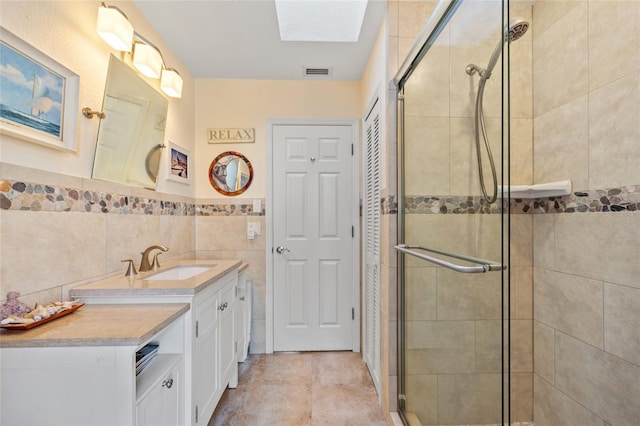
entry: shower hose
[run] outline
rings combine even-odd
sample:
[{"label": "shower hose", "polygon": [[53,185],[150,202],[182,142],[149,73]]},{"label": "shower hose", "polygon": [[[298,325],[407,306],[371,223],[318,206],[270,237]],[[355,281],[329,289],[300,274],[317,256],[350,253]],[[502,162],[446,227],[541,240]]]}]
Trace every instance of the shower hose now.
[{"label": "shower hose", "polygon": [[[476,148],[478,169],[480,184],[484,199],[490,204],[496,201],[497,197],[497,180],[495,164],[491,150],[485,124],[483,108],[483,98],[485,86],[487,79],[484,75],[481,75],[479,80],[478,89],[475,106],[475,119],[474,123],[475,133],[475,144]],[[486,150],[490,165],[493,185],[493,192],[491,196],[488,195],[486,185],[484,179],[484,172],[482,164],[482,154],[480,138],[482,137]]]}]

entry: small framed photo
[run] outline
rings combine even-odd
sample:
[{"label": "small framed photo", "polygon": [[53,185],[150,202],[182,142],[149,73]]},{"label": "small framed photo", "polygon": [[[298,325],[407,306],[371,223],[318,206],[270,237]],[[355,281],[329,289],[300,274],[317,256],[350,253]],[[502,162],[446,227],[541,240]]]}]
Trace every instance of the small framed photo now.
[{"label": "small framed photo", "polygon": [[0,133],[56,149],[72,151],[77,151],[77,120],[78,116],[79,76],[70,70],[0,26],[0,69],[2,69],[2,90],[0,90]]},{"label": "small framed photo", "polygon": [[179,182],[185,184],[189,184],[191,180],[191,159],[190,152],[184,148],[179,146],[172,142],[168,142],[168,158],[169,162],[168,167],[168,180]]}]

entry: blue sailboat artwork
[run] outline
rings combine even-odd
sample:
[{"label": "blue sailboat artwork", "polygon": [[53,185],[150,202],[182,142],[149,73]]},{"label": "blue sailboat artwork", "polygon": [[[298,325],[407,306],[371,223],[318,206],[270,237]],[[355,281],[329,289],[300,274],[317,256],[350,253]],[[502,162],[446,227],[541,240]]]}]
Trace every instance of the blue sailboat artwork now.
[{"label": "blue sailboat artwork", "polygon": [[63,112],[64,78],[3,42],[0,45],[0,119],[28,127],[40,131],[57,138],[61,138],[61,131]]}]

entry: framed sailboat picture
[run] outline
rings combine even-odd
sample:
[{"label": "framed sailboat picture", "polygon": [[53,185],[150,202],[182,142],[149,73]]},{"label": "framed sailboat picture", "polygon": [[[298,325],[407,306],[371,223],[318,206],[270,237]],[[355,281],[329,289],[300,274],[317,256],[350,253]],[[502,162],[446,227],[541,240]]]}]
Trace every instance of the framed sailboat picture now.
[{"label": "framed sailboat picture", "polygon": [[77,151],[77,127],[79,76],[70,70],[25,42],[4,28],[0,26],[0,134],[62,150]]}]

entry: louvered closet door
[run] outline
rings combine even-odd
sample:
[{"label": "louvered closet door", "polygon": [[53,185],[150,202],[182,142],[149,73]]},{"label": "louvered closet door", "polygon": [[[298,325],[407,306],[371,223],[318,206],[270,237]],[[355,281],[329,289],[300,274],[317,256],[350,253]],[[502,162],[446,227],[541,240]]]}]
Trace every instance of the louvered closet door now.
[{"label": "louvered closet door", "polygon": [[381,195],[380,138],[380,113],[379,100],[375,104],[365,121],[366,152],[365,159],[365,198],[364,221],[365,231],[364,312],[364,357],[378,393],[380,393],[380,377],[381,373],[380,356],[380,234],[381,220],[380,203]]}]

